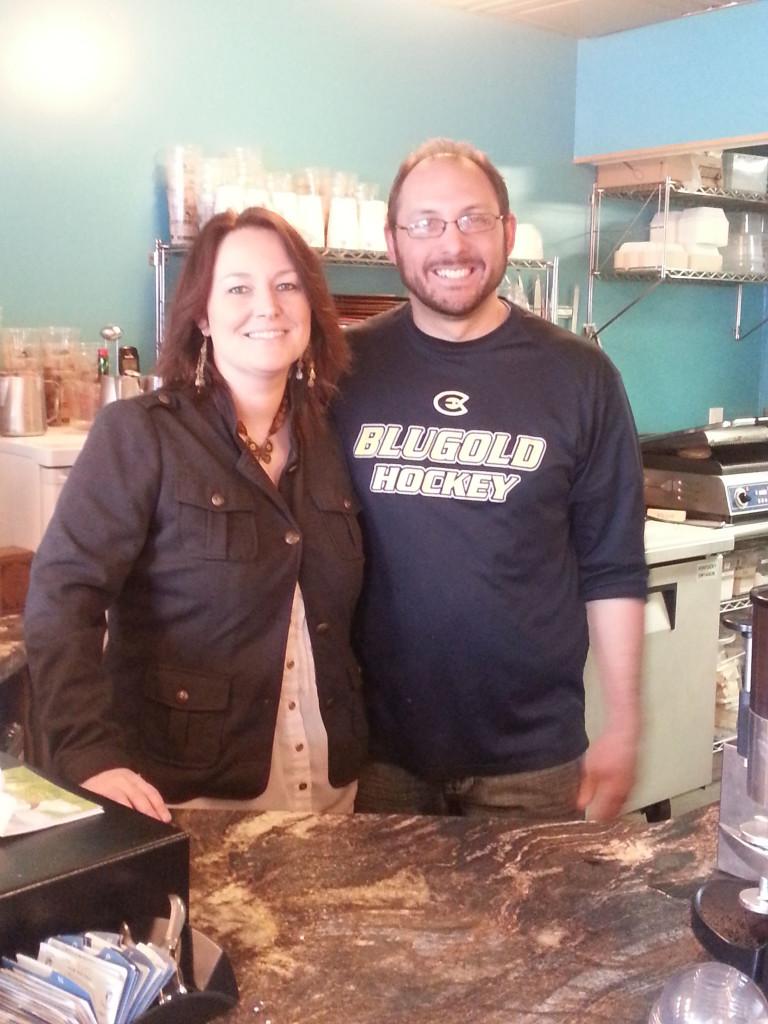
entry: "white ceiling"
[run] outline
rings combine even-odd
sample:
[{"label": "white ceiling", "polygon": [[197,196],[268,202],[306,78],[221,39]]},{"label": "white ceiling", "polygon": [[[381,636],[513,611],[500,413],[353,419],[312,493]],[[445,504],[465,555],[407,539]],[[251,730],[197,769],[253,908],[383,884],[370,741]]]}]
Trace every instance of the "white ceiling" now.
[{"label": "white ceiling", "polygon": [[751,2],[754,0],[431,0],[440,5],[526,24],[538,28],[579,38],[599,36],[678,18]]}]

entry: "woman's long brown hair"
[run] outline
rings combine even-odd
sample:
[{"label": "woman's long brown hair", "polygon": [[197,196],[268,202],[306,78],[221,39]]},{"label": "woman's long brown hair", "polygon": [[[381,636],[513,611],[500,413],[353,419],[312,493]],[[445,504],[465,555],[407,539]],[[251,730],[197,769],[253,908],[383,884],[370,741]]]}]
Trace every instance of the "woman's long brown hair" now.
[{"label": "woman's long brown hair", "polygon": [[[207,343],[197,323],[206,318],[215,262],[222,240],[233,231],[248,227],[273,231],[280,237],[306,294],[311,310],[311,330],[303,381],[297,381],[291,371],[289,386],[296,426],[307,429],[322,416],[335,391],[338,380],[349,364],[349,350],[319,259],[297,231],[281,217],[269,210],[253,207],[238,214],[230,210],[212,217],[201,230],[187,257],[173,298],[169,325],[158,362],[158,373],[168,387],[186,387],[193,384],[201,346]],[[209,352],[206,373],[206,387],[227,387],[215,366]],[[316,378],[314,387],[309,387],[308,364],[314,363]]]}]

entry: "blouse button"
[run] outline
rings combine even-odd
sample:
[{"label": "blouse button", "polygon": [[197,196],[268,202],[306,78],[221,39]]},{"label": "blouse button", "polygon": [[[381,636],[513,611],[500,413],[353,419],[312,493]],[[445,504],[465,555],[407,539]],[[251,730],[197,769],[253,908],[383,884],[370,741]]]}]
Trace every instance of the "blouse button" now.
[{"label": "blouse button", "polygon": [[216,507],[222,507],[225,503],[225,499],[223,495],[218,492],[214,492],[211,497],[211,503]]},{"label": "blouse button", "polygon": [[302,752],[304,748],[304,744],[300,742],[295,745],[295,750],[298,752]]},{"label": "blouse button", "polygon": [[286,663],[286,669],[290,670],[294,668],[295,664],[295,662],[293,659],[289,659]]},{"label": "blouse button", "polygon": [[298,530],[293,529],[289,529],[286,533],[284,537],[285,542],[289,545],[293,545],[297,544],[301,540],[301,536]]},{"label": "blouse button", "polygon": [[181,689],[176,692],[176,699],[178,703],[186,703],[189,699],[189,695],[188,691],[184,689]]},{"label": "blouse button", "polygon": [[288,702],[288,709],[293,711],[296,707],[296,702],[292,700]]},{"label": "blouse button", "polygon": [[307,783],[303,782],[298,785],[298,789],[301,791],[305,791],[307,788]]}]

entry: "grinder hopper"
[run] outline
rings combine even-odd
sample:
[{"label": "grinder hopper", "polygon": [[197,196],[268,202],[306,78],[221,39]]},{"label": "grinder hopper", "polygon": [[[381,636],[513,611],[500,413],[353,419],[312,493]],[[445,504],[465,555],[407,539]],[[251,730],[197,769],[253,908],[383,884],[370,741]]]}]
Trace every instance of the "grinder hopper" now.
[{"label": "grinder hopper", "polygon": [[768,991],[768,587],[759,587],[751,591],[752,615],[751,626],[742,624],[746,643],[745,692],[748,685],[748,707],[744,692],[737,739],[724,745],[721,789],[717,875],[698,890],[694,899],[692,921],[695,934],[704,947],[715,957],[741,969]]}]

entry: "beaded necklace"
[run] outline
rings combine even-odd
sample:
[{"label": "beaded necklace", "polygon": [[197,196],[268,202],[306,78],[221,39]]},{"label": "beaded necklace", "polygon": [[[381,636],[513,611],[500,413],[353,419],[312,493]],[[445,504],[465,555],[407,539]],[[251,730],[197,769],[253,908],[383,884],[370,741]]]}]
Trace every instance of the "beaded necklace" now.
[{"label": "beaded necklace", "polygon": [[286,421],[289,405],[287,390],[283,395],[280,405],[272,421],[265,441],[260,445],[250,437],[243,422],[238,420],[236,426],[237,435],[256,462],[270,463],[274,446],[271,439],[280,429]]}]

